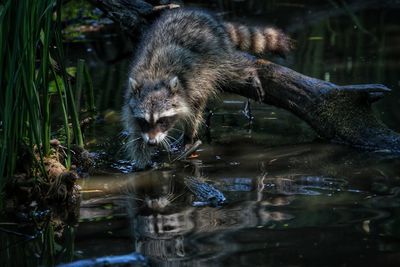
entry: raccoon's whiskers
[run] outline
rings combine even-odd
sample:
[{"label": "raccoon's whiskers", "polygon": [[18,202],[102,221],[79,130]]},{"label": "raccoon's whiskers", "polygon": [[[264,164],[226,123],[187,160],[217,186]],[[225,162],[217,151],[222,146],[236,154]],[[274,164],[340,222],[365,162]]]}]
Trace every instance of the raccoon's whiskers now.
[{"label": "raccoon's whiskers", "polygon": [[168,197],[168,199],[171,204],[173,202],[180,197],[186,193],[184,192],[172,198],[169,198],[171,196],[173,196],[173,194],[169,194],[171,195]]},{"label": "raccoon's whiskers", "polygon": [[162,141],[161,139],[161,143],[162,145],[169,154],[170,150],[170,149],[168,141],[167,141],[165,137]]},{"label": "raccoon's whiskers", "polygon": [[183,132],[183,130],[182,129],[178,129],[178,128],[173,127],[171,128],[170,129],[170,130],[174,130],[179,132]]},{"label": "raccoon's whiskers", "polygon": [[131,143],[134,142],[139,141],[137,140],[142,139],[142,137],[140,137],[130,140],[126,143],[124,144],[126,145]]},{"label": "raccoon's whiskers", "polygon": [[142,138],[140,137],[138,137],[138,138],[130,140],[122,145],[120,149],[118,149],[117,153],[119,153],[123,150],[121,149],[128,150],[130,145],[134,144],[134,142],[136,142],[140,139]]},{"label": "raccoon's whiskers", "polygon": [[168,152],[171,152],[171,146],[172,148],[171,143],[167,138],[164,138],[164,140],[168,147]]},{"label": "raccoon's whiskers", "polygon": [[170,143],[171,148],[173,148],[182,143],[182,139],[184,134],[183,134],[177,139],[171,136],[166,136],[170,142],[171,144]]},{"label": "raccoon's whiskers", "polygon": [[167,136],[164,137],[170,141],[174,141],[175,142],[179,140],[171,136],[167,135]]},{"label": "raccoon's whiskers", "polygon": [[136,194],[133,188],[129,187],[125,188],[124,187],[121,191],[121,193],[125,196],[123,197],[127,200],[133,200],[144,201],[144,198],[137,197],[135,196]]}]

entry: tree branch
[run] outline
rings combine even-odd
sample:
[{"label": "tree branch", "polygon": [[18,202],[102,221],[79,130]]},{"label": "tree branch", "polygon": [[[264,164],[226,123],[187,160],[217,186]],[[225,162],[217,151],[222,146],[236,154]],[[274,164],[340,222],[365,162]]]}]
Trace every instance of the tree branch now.
[{"label": "tree branch", "polygon": [[136,32],[140,33],[145,26],[150,22],[161,12],[167,9],[179,8],[181,6],[172,3],[155,6],[151,5],[151,4],[141,0],[89,0],[92,4],[104,12],[111,19],[117,23],[131,35]]}]

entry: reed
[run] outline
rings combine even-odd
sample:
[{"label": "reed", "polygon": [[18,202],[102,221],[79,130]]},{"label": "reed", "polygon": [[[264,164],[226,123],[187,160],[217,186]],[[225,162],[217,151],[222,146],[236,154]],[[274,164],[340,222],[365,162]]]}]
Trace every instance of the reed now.
[{"label": "reed", "polygon": [[[54,112],[62,114],[65,137],[67,148],[73,141],[83,147],[83,139],[79,122],[79,114],[75,103],[74,92],[66,70],[61,31],[61,0],[22,1],[6,0],[0,3],[0,68],[0,146],[1,150],[0,161],[0,194],[2,194],[5,183],[15,175],[19,162],[19,153],[25,149],[29,150],[33,160],[39,163],[50,153],[50,142],[52,130],[57,126],[50,122],[50,114]],[[56,82],[56,93],[49,91],[49,85],[52,80]],[[57,97],[59,101],[56,107],[49,104]],[[38,161],[32,152],[35,147],[39,156]],[[42,176],[46,175],[42,164]],[[86,76],[83,67],[82,77]],[[3,203],[0,196],[0,209]],[[70,156],[66,163],[70,163]]]}]

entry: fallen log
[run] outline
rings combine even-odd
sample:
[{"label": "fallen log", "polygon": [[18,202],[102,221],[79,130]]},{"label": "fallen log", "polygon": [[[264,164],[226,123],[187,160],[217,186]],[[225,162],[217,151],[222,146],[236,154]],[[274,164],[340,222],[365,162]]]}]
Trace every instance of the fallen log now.
[{"label": "fallen log", "polygon": [[[257,60],[258,74],[264,89],[264,96],[263,103],[273,105],[289,111],[305,121],[323,138],[334,142],[341,143],[367,150],[383,150],[400,153],[400,135],[391,130],[376,118],[372,111],[371,104],[385,95],[391,89],[379,84],[347,85],[343,86],[309,77],[287,68],[265,60]],[[257,100],[257,95],[249,88],[228,87],[223,90]]]},{"label": "fallen log", "polygon": [[[383,85],[377,84],[349,85],[342,86],[303,75],[290,69],[265,60],[255,60],[264,92],[263,103],[275,106],[289,111],[308,123],[322,138],[335,142],[340,143],[367,150],[376,150],[400,153],[400,134],[391,130],[376,118],[370,105],[384,96],[390,89]],[[97,6],[115,21],[119,23],[128,33],[134,36],[135,29],[143,28],[157,16],[161,10],[178,7],[174,5],[167,5],[161,8],[141,0],[101,0],[89,0]],[[239,87],[233,84],[223,89],[224,91],[237,94],[251,99],[258,100],[258,94],[253,87]]]}]

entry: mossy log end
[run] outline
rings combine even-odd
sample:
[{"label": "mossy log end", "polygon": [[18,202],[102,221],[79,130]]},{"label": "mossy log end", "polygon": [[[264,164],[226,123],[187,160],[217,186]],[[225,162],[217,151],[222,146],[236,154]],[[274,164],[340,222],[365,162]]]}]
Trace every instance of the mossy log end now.
[{"label": "mossy log end", "polygon": [[[382,84],[349,85],[341,86],[328,82],[306,76],[290,69],[265,60],[257,60],[258,73],[264,90],[264,98],[261,102],[282,108],[291,112],[308,123],[322,138],[367,150],[382,150],[400,153],[400,135],[388,128],[376,118],[370,105],[391,90]],[[250,87],[243,88],[228,87],[223,90],[257,100],[257,93]]]},{"label": "mossy log end", "polygon": [[[258,70],[264,93],[263,103],[272,105],[282,108],[291,112],[308,123],[322,138],[367,150],[383,150],[400,154],[400,135],[387,127],[374,116],[371,104],[384,96],[391,89],[379,84],[353,85],[341,86],[328,82],[306,76],[290,69],[264,60],[257,60]],[[105,12],[108,16],[121,25],[131,35],[139,29],[143,29],[164,9],[175,8],[176,6],[167,5],[162,8],[156,7],[144,1],[138,0],[129,1],[125,0],[89,0],[95,5]],[[257,100],[258,95],[252,87],[238,88],[233,85],[223,90]]]}]

